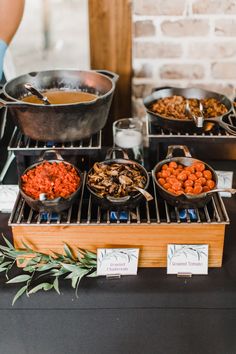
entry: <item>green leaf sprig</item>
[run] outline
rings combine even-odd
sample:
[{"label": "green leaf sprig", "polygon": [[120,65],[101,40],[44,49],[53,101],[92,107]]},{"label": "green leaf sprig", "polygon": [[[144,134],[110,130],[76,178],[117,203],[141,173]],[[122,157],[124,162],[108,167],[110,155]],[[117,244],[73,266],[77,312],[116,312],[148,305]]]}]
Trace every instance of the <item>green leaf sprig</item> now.
[{"label": "green leaf sprig", "polygon": [[[80,282],[83,277],[96,277],[97,259],[96,253],[85,250],[78,247],[76,258],[74,255],[69,245],[64,244],[64,250],[65,254],[60,254],[53,251],[53,256],[40,252],[36,251],[28,246],[27,244],[23,243],[24,248],[16,249],[7,238],[3,237],[6,245],[0,245],[0,272],[5,272],[7,280],[7,284],[18,283],[24,283],[13,298],[12,305],[25,293],[29,296],[41,290],[48,291],[53,289],[60,295],[59,283],[59,279],[70,279],[72,286],[75,290],[76,297],[78,297],[78,289]],[[17,261],[25,266],[22,269],[22,274],[10,279],[9,278],[9,272]],[[45,278],[50,278],[50,282],[45,282]]]}]

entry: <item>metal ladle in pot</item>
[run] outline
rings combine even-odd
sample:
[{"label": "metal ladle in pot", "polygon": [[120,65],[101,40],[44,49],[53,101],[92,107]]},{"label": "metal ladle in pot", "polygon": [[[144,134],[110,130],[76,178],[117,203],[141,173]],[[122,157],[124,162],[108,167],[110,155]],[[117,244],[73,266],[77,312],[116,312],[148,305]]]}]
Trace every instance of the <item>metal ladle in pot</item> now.
[{"label": "metal ladle in pot", "polygon": [[34,87],[29,83],[25,83],[24,86],[31,94],[35,96],[40,100],[46,105],[50,105],[51,104],[46,96],[45,96],[41,93]]},{"label": "metal ladle in pot", "polygon": [[133,186],[132,188],[138,191],[144,196],[147,201],[149,201],[153,200],[153,197],[150,193],[143,189],[136,186]]},{"label": "metal ladle in pot", "polygon": [[149,201],[153,200],[153,198],[151,194],[144,189],[134,185],[131,184],[133,183],[132,181],[129,177],[122,175],[120,176],[119,177],[119,181],[120,183],[125,185],[130,186],[131,189],[134,189],[138,191],[144,196],[147,201]]},{"label": "metal ladle in pot", "polygon": [[201,115],[197,116],[192,112],[189,102],[188,98],[186,101],[185,111],[187,115],[193,119],[196,125],[196,127],[201,128],[203,127],[204,119],[203,111],[203,107],[201,102],[199,102],[199,108],[200,114]]},{"label": "metal ladle in pot", "polygon": [[[236,189],[232,188],[216,188],[214,189],[213,189],[209,191],[201,193],[198,195],[197,196],[199,196],[203,197],[207,195],[212,194],[216,192],[227,192],[231,194],[235,194],[236,193]],[[194,199],[196,198],[196,195],[191,194],[186,194],[185,192],[185,196],[189,199]]]},{"label": "metal ladle in pot", "polygon": [[204,109],[202,104],[199,99],[198,101],[199,103],[199,110],[200,114],[201,115],[197,116],[192,112],[189,102],[188,98],[186,101],[185,112],[188,116],[189,117],[193,119],[195,124],[197,128],[203,128],[204,126],[204,131],[207,132],[211,130],[215,124],[205,120],[204,113]]}]

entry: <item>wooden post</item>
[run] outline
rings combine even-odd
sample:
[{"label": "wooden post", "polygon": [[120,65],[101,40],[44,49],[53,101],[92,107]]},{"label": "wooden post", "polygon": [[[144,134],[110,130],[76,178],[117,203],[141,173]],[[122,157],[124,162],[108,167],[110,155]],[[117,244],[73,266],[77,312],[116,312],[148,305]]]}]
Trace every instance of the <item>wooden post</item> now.
[{"label": "wooden post", "polygon": [[89,0],[89,20],[90,42],[90,55],[91,69],[104,69],[112,71],[118,74],[119,76],[108,121],[104,130],[104,144],[109,146],[112,142],[112,138],[111,129],[113,121],[119,118],[131,116],[131,93],[132,55],[131,51],[132,45],[132,39],[131,4],[131,0]]}]

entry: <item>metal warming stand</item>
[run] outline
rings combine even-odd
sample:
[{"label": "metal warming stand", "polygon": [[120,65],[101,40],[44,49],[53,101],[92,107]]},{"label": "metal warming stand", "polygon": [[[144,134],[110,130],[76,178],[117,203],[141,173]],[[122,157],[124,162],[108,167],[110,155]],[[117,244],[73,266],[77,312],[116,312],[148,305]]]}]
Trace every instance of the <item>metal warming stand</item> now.
[{"label": "metal warming stand", "polygon": [[[38,213],[31,209],[19,194],[8,223],[12,228],[15,246],[22,247],[22,240],[32,245],[40,251],[48,253],[52,251],[62,252],[63,243],[67,242],[73,248],[81,247],[95,251],[98,247],[102,248],[111,247],[140,247],[140,267],[166,267],[166,259],[167,245],[171,243],[200,244],[205,243],[209,244],[209,267],[220,267],[222,263],[225,227],[229,222],[229,218],[221,197],[217,194],[213,196],[209,204],[202,208],[190,210],[180,210],[170,206],[159,196],[151,179],[149,189],[155,199],[148,204],[145,200],[136,208],[127,212],[115,212],[111,210],[105,210],[95,204],[85,186],[86,170],[85,168],[82,188],[78,200],[66,211],[59,214],[49,213]],[[42,151],[53,148],[58,149],[69,158],[72,154],[77,157],[85,153],[97,160],[102,148],[101,132],[86,140],[74,143],[55,144],[51,142],[40,142],[34,141],[22,135],[16,127],[13,133],[8,149],[15,154],[19,173],[22,173],[27,166],[27,157],[36,158]],[[147,128],[147,134],[150,145],[150,150],[154,152],[156,160],[158,159],[156,146],[161,142],[171,144],[171,143],[201,141],[208,144],[212,141],[215,143],[228,141],[234,142],[235,138],[222,131],[200,135],[174,134],[160,130],[153,132],[149,122]]]}]

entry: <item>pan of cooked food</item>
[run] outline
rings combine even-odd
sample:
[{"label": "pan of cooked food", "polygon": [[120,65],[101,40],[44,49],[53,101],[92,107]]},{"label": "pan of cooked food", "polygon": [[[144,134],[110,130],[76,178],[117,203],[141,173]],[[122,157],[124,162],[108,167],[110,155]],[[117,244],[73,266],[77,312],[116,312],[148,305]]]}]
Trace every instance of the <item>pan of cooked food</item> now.
[{"label": "pan of cooked food", "polygon": [[35,140],[42,141],[65,142],[72,142],[86,138],[96,133],[105,126],[108,116],[115,88],[118,75],[106,70],[90,70],[86,71],[78,70],[46,70],[48,71],[31,72],[8,81],[4,86],[1,94],[0,103],[0,107],[7,107],[16,124],[23,134]]},{"label": "pan of cooked food", "polygon": [[[202,161],[192,157],[186,145],[172,145],[168,147],[166,159],[158,163],[154,168],[152,172],[152,175],[160,195],[171,205],[181,208],[200,208],[205,206],[210,201],[213,194],[214,193],[222,191],[228,192],[232,194],[236,194],[236,189],[217,189],[218,178],[216,173],[212,167]],[[173,157],[173,152],[178,149],[183,150],[185,157]]]},{"label": "pan of cooked food", "polygon": [[[149,183],[149,177],[148,173],[144,167],[135,161],[129,159],[128,155],[123,149],[117,148],[108,149],[105,160],[101,162],[96,162],[87,174],[87,182],[86,180],[87,187],[95,201],[104,208],[114,210],[123,210],[135,208],[144,197],[148,201],[154,198],[147,191]],[[119,151],[122,153],[122,158],[112,158],[113,154]]]},{"label": "pan of cooked food", "polygon": [[[19,189],[21,194],[31,208],[40,212],[60,212],[69,208],[77,198],[82,184],[82,175],[79,169],[69,162],[66,162],[58,152],[54,150],[46,150],[38,161],[26,169],[19,179]],[[53,159],[47,159],[46,157],[52,156],[53,153]]]},{"label": "pan of cooked food", "polygon": [[236,135],[236,127],[226,121],[230,114],[234,114],[233,103],[225,96],[221,94],[197,88],[182,88],[166,87],[164,88],[158,88],[154,89],[151,95],[147,96],[144,100],[144,104],[149,118],[152,124],[156,125],[164,129],[174,132],[190,133],[206,132],[218,127],[222,128],[232,135]]}]

